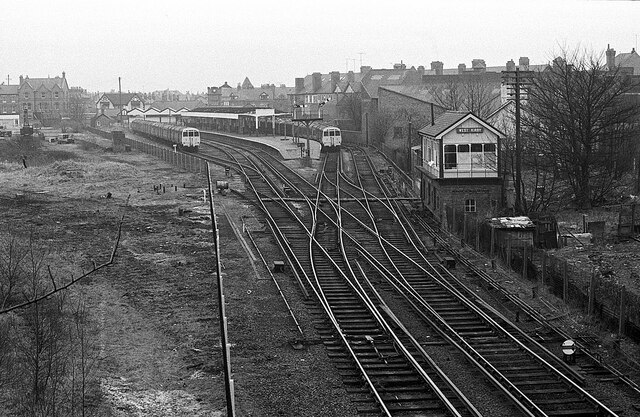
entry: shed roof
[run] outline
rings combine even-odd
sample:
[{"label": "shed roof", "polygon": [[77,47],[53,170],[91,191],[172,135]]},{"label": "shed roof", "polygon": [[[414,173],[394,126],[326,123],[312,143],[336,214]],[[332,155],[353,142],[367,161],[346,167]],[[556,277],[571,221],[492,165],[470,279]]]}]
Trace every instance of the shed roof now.
[{"label": "shed roof", "polygon": [[524,216],[519,216],[517,217],[504,217],[492,218],[488,220],[489,225],[494,228],[501,229],[535,229],[535,225],[528,217]]}]

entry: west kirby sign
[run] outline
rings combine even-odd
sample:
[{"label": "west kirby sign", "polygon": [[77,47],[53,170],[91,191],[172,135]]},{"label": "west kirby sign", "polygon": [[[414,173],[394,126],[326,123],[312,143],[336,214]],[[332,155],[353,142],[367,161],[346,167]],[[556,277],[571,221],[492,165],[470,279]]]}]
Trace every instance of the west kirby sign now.
[{"label": "west kirby sign", "polygon": [[483,127],[460,127],[456,129],[456,130],[458,134],[473,133],[482,133],[483,131]]}]

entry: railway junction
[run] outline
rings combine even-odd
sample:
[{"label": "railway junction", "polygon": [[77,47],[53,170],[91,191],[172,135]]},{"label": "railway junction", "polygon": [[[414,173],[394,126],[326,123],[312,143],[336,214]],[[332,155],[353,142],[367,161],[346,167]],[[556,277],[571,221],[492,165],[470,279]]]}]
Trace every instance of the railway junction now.
[{"label": "railway junction", "polygon": [[[548,313],[554,302],[539,294],[531,300],[528,285],[464,247],[425,216],[417,216],[414,209],[419,200],[400,185],[401,173],[388,170],[388,162],[373,149],[346,147],[339,152],[323,153],[312,169],[253,148],[229,143],[229,137],[203,133],[200,153],[187,156],[201,162],[171,159],[182,170],[193,170],[187,208],[187,216],[170,222],[189,227],[182,233],[190,237],[190,256],[175,248],[173,262],[183,281],[167,278],[167,287],[161,284],[166,276],[153,261],[149,270],[156,278],[151,287],[141,288],[121,277],[117,285],[129,297],[125,304],[140,314],[158,310],[152,305],[135,308],[136,303],[147,303],[145,292],[168,292],[208,309],[189,324],[180,320],[180,310],[161,309],[174,326],[189,326],[193,343],[174,350],[182,362],[187,356],[195,362],[176,373],[197,375],[183,384],[203,383],[198,400],[207,405],[191,415],[206,409],[226,416],[222,371],[215,304],[210,297],[200,298],[203,286],[221,264],[226,300],[228,341],[236,415],[379,415],[592,416],[637,415],[638,386],[626,371],[611,366],[578,341],[578,350],[565,343],[573,337],[569,327],[557,326]],[[217,191],[210,194],[219,218],[219,261],[184,269],[194,254],[212,248],[198,243],[206,237],[207,206],[198,200],[205,165]],[[140,139],[130,138],[131,154],[150,153],[149,159],[171,155]],[[168,180],[176,193],[187,173],[182,172],[179,179],[167,170],[162,185],[149,200],[165,197]],[[134,231],[125,243],[125,255],[130,263],[143,248],[132,245]],[[125,392],[125,384],[112,381],[106,392],[113,399]],[[201,397],[214,384],[215,399]],[[133,195],[133,202],[142,202],[142,195]],[[144,264],[134,269],[143,276]],[[170,242],[161,252],[170,253]]]}]

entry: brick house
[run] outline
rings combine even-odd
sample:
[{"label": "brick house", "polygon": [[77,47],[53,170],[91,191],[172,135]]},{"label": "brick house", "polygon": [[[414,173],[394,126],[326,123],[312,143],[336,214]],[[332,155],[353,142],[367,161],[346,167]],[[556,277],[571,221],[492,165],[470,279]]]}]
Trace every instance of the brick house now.
[{"label": "brick house", "polygon": [[5,85],[3,82],[0,86],[0,114],[19,114],[20,108],[19,104],[19,100],[18,85]]},{"label": "brick house", "polygon": [[350,130],[354,130],[354,125],[360,126],[360,121],[354,121],[354,113],[360,114],[360,108],[354,111],[353,103],[349,101],[359,96],[359,75],[351,71],[344,73],[333,71],[327,74],[323,74],[319,72],[295,79],[295,87],[289,95],[290,99],[290,105],[303,106],[307,109],[321,111],[324,121]]},{"label": "brick house", "polygon": [[145,102],[143,99],[141,94],[135,93],[103,93],[97,101],[96,106],[96,110],[105,109],[117,109],[119,110],[122,105],[123,113],[135,109],[145,109]]},{"label": "brick house", "polygon": [[503,181],[499,156],[499,148],[504,134],[485,121],[470,112],[445,111],[432,123],[419,130],[421,141],[421,162],[416,168],[420,174],[420,189],[423,205],[443,221],[446,219],[450,225],[456,213],[464,213],[486,217],[495,217],[501,207]]},{"label": "brick house", "polygon": [[43,125],[48,126],[60,121],[63,116],[68,116],[70,93],[65,72],[62,72],[62,77],[32,78],[20,76],[20,83],[18,89],[19,106],[21,116],[26,111],[30,123],[39,120]]},{"label": "brick house", "polygon": [[281,84],[278,88],[275,84],[263,84],[258,88],[253,86],[248,77],[245,77],[245,81],[236,88],[231,87],[226,81],[221,87],[207,87],[207,102],[208,106],[250,107],[263,108],[272,108],[281,111],[286,111],[290,110],[289,95],[294,89]]}]

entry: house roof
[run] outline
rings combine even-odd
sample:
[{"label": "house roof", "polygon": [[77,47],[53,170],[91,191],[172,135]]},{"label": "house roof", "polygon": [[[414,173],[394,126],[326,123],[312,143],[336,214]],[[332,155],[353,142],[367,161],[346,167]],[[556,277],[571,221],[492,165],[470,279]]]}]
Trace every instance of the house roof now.
[{"label": "house roof", "polygon": [[380,86],[379,89],[390,91],[417,100],[422,101],[426,103],[435,103],[433,95],[430,92],[431,89],[426,86],[422,85],[400,85],[398,86]]},{"label": "house roof", "polygon": [[191,100],[187,101],[155,101],[149,104],[153,107],[160,110],[169,109],[176,111],[183,108],[192,109],[203,106],[207,104],[200,100]]},{"label": "house roof", "polygon": [[245,78],[241,86],[242,89],[253,89],[254,87],[250,81],[248,77],[245,77]]},{"label": "house roof", "polygon": [[4,84],[0,84],[0,95],[17,95],[18,93],[18,85],[6,85],[3,83]]},{"label": "house roof", "polygon": [[56,86],[62,89],[67,88],[68,90],[68,85],[66,79],[58,76],[52,78],[48,77],[46,78],[24,78],[22,83],[19,88],[20,89],[27,85],[35,91],[43,87],[48,90],[52,90]]},{"label": "house roof", "polygon": [[[331,73],[327,74],[321,74],[321,87],[315,91],[313,89],[313,75],[307,75],[304,79],[304,93],[325,94],[330,94],[334,93],[331,82]],[[349,73],[340,73],[340,80],[337,84],[341,91],[345,91],[350,84],[355,91],[359,91],[359,87],[357,87],[363,74],[351,72]],[[295,88],[286,87],[288,90],[287,94],[296,94]],[[350,74],[354,79],[350,83],[349,79]]]},{"label": "house roof", "polygon": [[105,117],[111,119],[116,119],[119,114],[119,110],[117,109],[99,109],[92,118],[92,120],[96,119],[100,117]]},{"label": "house roof", "polygon": [[97,100],[100,101],[104,96],[115,106],[120,104],[125,105],[131,101],[133,97],[137,97],[140,101],[144,102],[141,95],[137,93],[105,93]]},{"label": "house roof", "polygon": [[616,55],[615,60],[615,65],[622,67],[631,67],[634,69],[632,73],[636,75],[640,74],[640,54],[639,56],[634,47],[630,53],[623,53]]},{"label": "house roof", "polygon": [[408,69],[371,69],[363,76],[360,83],[362,87],[371,98],[378,98],[378,88],[381,86],[404,85],[403,84],[420,82],[420,77],[418,72],[414,68]]},{"label": "house roof", "polygon": [[[471,67],[466,67],[465,75],[470,74],[497,73],[499,73],[506,70],[506,65],[499,66],[487,66],[484,72],[479,72],[477,73],[472,70]],[[531,64],[528,66],[528,70],[536,72],[545,70],[549,65],[547,64]],[[460,75],[457,67],[455,68],[444,68],[442,75]],[[428,69],[424,71],[424,75],[436,76],[436,71],[432,69]],[[525,68],[520,67],[521,71]]]}]

